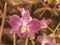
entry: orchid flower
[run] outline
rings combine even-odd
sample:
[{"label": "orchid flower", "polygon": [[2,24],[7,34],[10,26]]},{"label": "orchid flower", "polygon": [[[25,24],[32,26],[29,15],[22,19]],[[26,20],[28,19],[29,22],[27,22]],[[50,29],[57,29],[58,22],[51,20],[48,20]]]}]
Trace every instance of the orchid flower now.
[{"label": "orchid flower", "polygon": [[60,2],[58,5],[58,10],[60,10]]},{"label": "orchid flower", "polygon": [[59,4],[60,2],[60,0],[56,0],[56,4]]},{"label": "orchid flower", "polygon": [[38,36],[37,39],[38,42],[42,44],[40,45],[49,45],[47,44],[51,45],[51,40],[54,39],[48,36],[47,37],[45,33],[43,36]]},{"label": "orchid flower", "polygon": [[60,10],[60,0],[56,0],[56,5],[57,3],[58,10]]},{"label": "orchid flower", "polygon": [[56,43],[56,40],[55,39],[51,41],[53,42],[50,44],[55,45],[60,45],[60,43]]},{"label": "orchid flower", "polygon": [[25,38],[23,37],[27,36],[33,39],[35,38],[35,33],[39,30],[41,26],[40,21],[36,19],[32,19],[28,10],[26,12],[24,9],[21,11],[22,17],[21,18],[17,15],[13,15],[10,17],[9,24],[10,24],[12,28],[11,27],[10,33],[13,33],[11,34],[15,33],[21,38]]},{"label": "orchid flower", "polygon": [[56,40],[54,38],[47,36],[45,34],[42,36],[38,36],[37,39],[40,44],[41,42],[41,45],[60,45],[60,43],[56,43]]},{"label": "orchid flower", "polygon": [[40,21],[41,25],[41,28],[47,28],[47,24],[48,26],[51,22],[51,19],[44,20],[46,19],[44,17],[43,20]]}]

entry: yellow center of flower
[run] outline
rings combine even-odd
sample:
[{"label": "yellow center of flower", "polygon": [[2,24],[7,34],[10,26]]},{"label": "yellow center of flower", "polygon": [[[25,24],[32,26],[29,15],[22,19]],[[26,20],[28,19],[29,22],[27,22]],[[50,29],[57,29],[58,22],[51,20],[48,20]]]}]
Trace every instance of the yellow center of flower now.
[{"label": "yellow center of flower", "polygon": [[26,32],[27,29],[26,26],[22,26],[21,30],[22,32],[22,33]]}]

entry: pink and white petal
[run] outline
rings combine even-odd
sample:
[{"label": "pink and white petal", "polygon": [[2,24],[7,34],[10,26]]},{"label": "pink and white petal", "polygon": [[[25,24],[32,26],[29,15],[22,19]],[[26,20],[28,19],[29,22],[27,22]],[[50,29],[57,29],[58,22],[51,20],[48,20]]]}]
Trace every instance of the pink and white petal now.
[{"label": "pink and white petal", "polygon": [[60,45],[60,43],[57,43],[57,45]]},{"label": "pink and white petal", "polygon": [[27,33],[27,36],[32,39],[35,39],[35,33],[34,33],[30,31]]},{"label": "pink and white petal", "polygon": [[40,21],[36,19],[32,19],[27,25],[27,28],[31,31],[37,32],[39,30],[41,26]]},{"label": "pink and white petal", "polygon": [[50,37],[45,34],[43,34],[43,37],[42,42],[45,43],[50,43],[48,44],[52,43],[52,39],[54,39]]},{"label": "pink and white petal", "polygon": [[38,36],[37,39],[38,42],[41,43],[42,43],[43,37],[44,36]]},{"label": "pink and white petal", "polygon": [[58,10],[60,10],[60,4],[58,4]]},{"label": "pink and white petal", "polygon": [[44,0],[44,2],[47,2],[49,0]]},{"label": "pink and white petal", "polygon": [[59,4],[60,2],[59,0],[56,0],[56,4]]},{"label": "pink and white petal", "polygon": [[48,25],[50,24],[52,20],[50,19],[45,20],[45,18],[42,18],[44,19],[40,21],[44,22],[47,26]]},{"label": "pink and white petal", "polygon": [[40,21],[41,25],[41,28],[46,28],[47,27],[45,23],[45,22]]},{"label": "pink and white petal", "polygon": [[47,26],[48,25],[50,24],[52,20],[51,19],[47,19],[46,22]]},{"label": "pink and white petal", "polygon": [[21,14],[23,17],[25,13],[25,9],[23,8],[22,8]]},{"label": "pink and white petal", "polygon": [[19,30],[17,33],[18,37],[23,38],[25,37],[27,33],[25,32],[23,33]]},{"label": "pink and white petal", "polygon": [[13,27],[12,27],[10,31],[10,33],[13,33],[11,34],[16,33],[17,33],[19,29],[20,29],[22,25],[18,25]]},{"label": "pink and white petal", "polygon": [[57,45],[55,38],[52,42],[52,45]]},{"label": "pink and white petal", "polygon": [[22,16],[21,21],[26,24],[29,22],[31,18],[30,19],[30,15],[29,11],[26,11],[24,15]]},{"label": "pink and white petal", "polygon": [[19,16],[17,15],[13,15],[10,17],[9,24],[13,27],[17,25],[22,24],[22,23]]},{"label": "pink and white petal", "polygon": [[44,44],[46,45],[52,45],[52,44],[48,42],[46,43]]},{"label": "pink and white petal", "polygon": [[51,42],[55,39],[49,36],[47,36],[47,40],[51,43],[53,43]]},{"label": "pink and white petal", "polygon": [[42,18],[44,19],[40,21],[41,25],[41,28],[46,28],[48,24],[49,25],[50,24],[52,20],[50,19],[45,20],[45,18]]}]

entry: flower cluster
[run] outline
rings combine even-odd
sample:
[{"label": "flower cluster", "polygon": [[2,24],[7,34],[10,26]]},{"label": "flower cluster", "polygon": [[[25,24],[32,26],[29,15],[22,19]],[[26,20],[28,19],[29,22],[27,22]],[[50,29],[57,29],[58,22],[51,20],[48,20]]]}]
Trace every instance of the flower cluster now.
[{"label": "flower cluster", "polygon": [[[31,17],[29,11],[24,9],[25,8],[22,8],[21,13],[22,17],[21,18],[17,15],[12,15],[9,20],[9,24],[10,24],[12,28],[11,27],[10,33],[14,34],[18,34],[16,35],[21,38],[25,38],[26,36],[30,38],[31,39],[35,39],[35,33],[39,31],[39,30],[45,28],[43,29],[48,28],[49,30],[51,29],[47,26],[53,21],[51,19],[47,19],[43,18],[43,20],[39,20]],[[56,43],[56,42],[55,38],[49,35],[43,34],[43,36],[41,36],[41,35],[37,37],[37,41],[40,43],[42,44],[40,45],[60,45],[60,43]],[[57,27],[54,31],[52,29],[52,34],[55,34],[56,32]],[[60,35],[60,29],[58,29],[57,31],[58,32],[56,33]],[[57,26],[58,27],[60,24]]]},{"label": "flower cluster", "polygon": [[10,18],[9,23],[12,27],[12,30],[11,28],[10,33],[15,33],[21,38],[25,38],[23,37],[27,36],[33,39],[35,38],[35,33],[39,30],[41,26],[39,25],[41,25],[39,20],[35,19],[32,19],[28,10],[26,12],[23,8],[21,12],[22,16],[21,18],[17,15],[10,16],[12,17]]},{"label": "flower cluster", "polygon": [[56,40],[53,38],[44,34],[43,36],[38,36],[37,39],[40,44],[41,42],[41,45],[60,45],[60,43],[56,43]]}]

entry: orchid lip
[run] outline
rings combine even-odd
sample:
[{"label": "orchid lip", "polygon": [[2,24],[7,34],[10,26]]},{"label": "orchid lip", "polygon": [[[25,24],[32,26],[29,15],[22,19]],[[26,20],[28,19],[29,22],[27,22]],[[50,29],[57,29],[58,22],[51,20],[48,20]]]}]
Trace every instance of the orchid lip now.
[{"label": "orchid lip", "polygon": [[22,34],[23,33],[27,31],[27,30],[26,26],[22,26],[21,29]]}]

